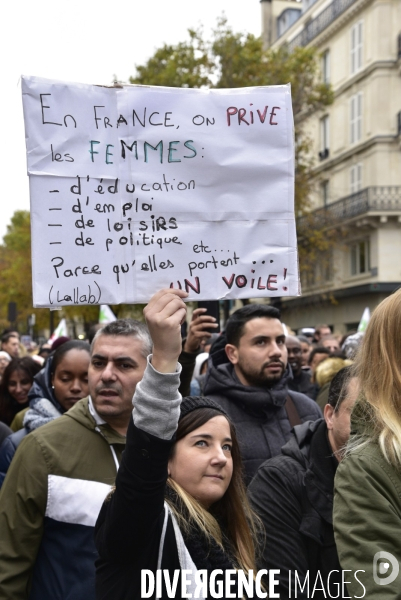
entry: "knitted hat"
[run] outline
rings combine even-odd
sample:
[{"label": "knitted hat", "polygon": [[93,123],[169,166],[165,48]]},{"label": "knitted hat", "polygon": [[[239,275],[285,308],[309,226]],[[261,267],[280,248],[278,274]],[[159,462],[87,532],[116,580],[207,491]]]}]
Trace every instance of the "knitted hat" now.
[{"label": "knitted hat", "polygon": [[57,338],[56,338],[52,344],[51,351],[53,351],[63,344],[71,340],[69,339],[72,339],[66,336],[62,336]]},{"label": "knitted hat", "polygon": [[197,409],[202,408],[211,408],[219,412],[227,418],[229,418],[227,414],[217,403],[207,397],[195,396],[184,397],[181,404],[181,408],[180,419],[187,415],[189,413]]}]

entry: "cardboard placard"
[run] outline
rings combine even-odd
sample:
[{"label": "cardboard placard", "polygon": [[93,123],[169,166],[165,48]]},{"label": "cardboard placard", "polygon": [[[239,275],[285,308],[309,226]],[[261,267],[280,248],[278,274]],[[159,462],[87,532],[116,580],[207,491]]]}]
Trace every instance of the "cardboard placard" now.
[{"label": "cardboard placard", "polygon": [[294,208],[294,152],[292,107],[289,86],[209,90],[132,86],[109,88],[23,77],[22,84],[31,203],[33,283],[34,307],[91,304],[144,303],[161,287],[180,287],[188,291],[192,300],[299,295],[299,283]]}]

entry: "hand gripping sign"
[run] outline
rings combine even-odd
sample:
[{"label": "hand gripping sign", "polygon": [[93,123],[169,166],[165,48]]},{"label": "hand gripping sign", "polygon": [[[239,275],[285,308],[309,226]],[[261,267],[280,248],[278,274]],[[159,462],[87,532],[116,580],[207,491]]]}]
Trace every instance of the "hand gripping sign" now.
[{"label": "hand gripping sign", "polygon": [[212,90],[184,89],[143,86],[103,87],[23,77],[22,84],[31,203],[33,283],[34,307],[67,305],[147,302],[156,288],[169,287],[186,289],[191,300],[299,295],[299,285],[294,208],[294,172],[293,121],[289,86]]}]

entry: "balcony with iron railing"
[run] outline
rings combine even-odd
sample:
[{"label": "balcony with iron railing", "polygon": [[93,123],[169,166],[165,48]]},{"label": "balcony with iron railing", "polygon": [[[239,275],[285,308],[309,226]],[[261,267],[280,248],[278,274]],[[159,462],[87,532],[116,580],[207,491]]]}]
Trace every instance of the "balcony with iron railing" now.
[{"label": "balcony with iron railing", "polygon": [[305,46],[315,38],[335,20],[351,6],[357,0],[332,0],[334,1],[315,18],[307,22],[303,30],[293,39],[288,43],[289,51],[292,52],[296,46]]},{"label": "balcony with iron railing", "polygon": [[366,188],[332,203],[324,207],[311,212],[311,214],[299,218],[297,223],[299,232],[302,234],[302,229],[306,227],[310,224],[310,219],[313,219],[313,226],[335,226],[360,216],[364,215],[379,216],[391,213],[401,216],[401,186],[375,186]]}]

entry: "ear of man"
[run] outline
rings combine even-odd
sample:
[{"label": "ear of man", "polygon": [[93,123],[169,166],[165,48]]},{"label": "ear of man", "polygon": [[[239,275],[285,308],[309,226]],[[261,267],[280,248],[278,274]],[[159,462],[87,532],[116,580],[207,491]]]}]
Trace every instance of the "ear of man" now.
[{"label": "ear of man", "polygon": [[333,422],[335,410],[334,409],[330,404],[326,404],[324,408],[324,418],[326,422],[327,427],[329,430],[333,429]]},{"label": "ear of man", "polygon": [[228,358],[230,362],[234,365],[238,363],[238,348],[234,345],[230,344],[226,344],[225,349]]}]

